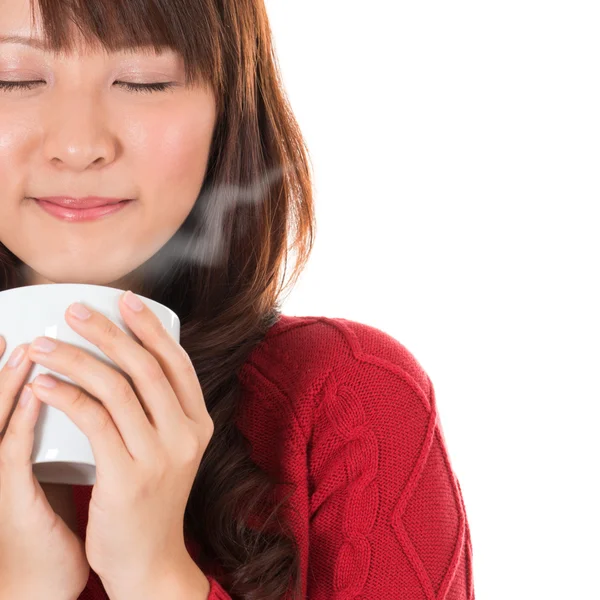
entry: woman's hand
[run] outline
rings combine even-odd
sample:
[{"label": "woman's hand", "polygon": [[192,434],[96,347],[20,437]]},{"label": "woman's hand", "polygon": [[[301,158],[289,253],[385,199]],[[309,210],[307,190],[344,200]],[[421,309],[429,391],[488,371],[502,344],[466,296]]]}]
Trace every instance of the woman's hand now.
[{"label": "woman's hand", "polygon": [[[85,351],[70,344],[50,339],[57,347],[49,352],[37,351],[32,343],[28,351],[31,360],[72,379],[78,386],[41,374],[33,382],[34,393],[44,402],[64,412],[90,440],[96,464],[96,480],[90,502],[85,548],[90,566],[110,589],[136,589],[136,585],[156,580],[175,565],[190,560],[183,537],[183,518],[190,491],[199,466],[214,429],[193,364],[184,349],[171,337],[157,317],[142,303],[140,313],[127,306],[124,293],[120,298],[119,307],[126,324],[141,342],[142,346],[102,314],[91,310],[89,318],[82,320],[75,317],[70,306],[65,316],[70,327],[96,346],[131,377],[132,384],[120,373]],[[55,388],[43,388],[41,380],[55,381]]]},{"label": "woman's hand", "polygon": [[[31,458],[34,442],[34,431],[40,410],[40,402],[33,395],[27,406],[19,403],[14,407],[15,399],[28,376],[33,365],[27,356],[27,349],[24,345],[14,349],[12,357],[22,349],[21,362],[14,366],[7,362],[0,372],[0,442],[0,600],[12,598],[55,598],[62,599],[78,597],[85,587],[88,580],[90,569],[86,556],[83,542],[76,532],[76,522],[68,512],[59,509],[68,506],[71,486],[55,486],[38,482],[33,473]],[[7,347],[2,339],[0,357]],[[24,391],[30,390],[31,385],[24,385]],[[66,493],[66,503],[61,495]]]}]

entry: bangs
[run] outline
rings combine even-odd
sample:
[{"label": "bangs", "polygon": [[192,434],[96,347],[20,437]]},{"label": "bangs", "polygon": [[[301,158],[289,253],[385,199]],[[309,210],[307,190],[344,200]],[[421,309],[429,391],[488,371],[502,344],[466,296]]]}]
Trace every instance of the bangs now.
[{"label": "bangs", "polygon": [[158,53],[167,49],[173,50],[183,58],[187,85],[209,83],[216,92],[221,92],[221,42],[218,36],[219,19],[211,0],[30,0],[33,29],[37,31],[37,20],[41,17],[40,34],[50,52],[68,54],[73,52],[82,40],[87,48],[109,52],[141,50]]}]

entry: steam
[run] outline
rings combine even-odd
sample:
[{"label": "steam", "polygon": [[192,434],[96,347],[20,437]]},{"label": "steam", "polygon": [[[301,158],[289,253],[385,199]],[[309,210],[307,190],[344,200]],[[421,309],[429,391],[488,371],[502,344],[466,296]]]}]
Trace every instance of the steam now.
[{"label": "steam", "polygon": [[[267,170],[263,176],[246,186],[227,184],[212,186],[203,189],[192,211],[182,226],[163,247],[156,251],[143,267],[144,276],[149,276],[153,279],[160,278],[169,269],[178,264],[193,264],[197,266],[222,266],[228,255],[227,248],[228,241],[225,219],[239,205],[257,205],[263,202],[268,196],[271,186],[278,182],[291,167],[278,166]],[[234,227],[243,227],[251,224],[235,223]]]}]

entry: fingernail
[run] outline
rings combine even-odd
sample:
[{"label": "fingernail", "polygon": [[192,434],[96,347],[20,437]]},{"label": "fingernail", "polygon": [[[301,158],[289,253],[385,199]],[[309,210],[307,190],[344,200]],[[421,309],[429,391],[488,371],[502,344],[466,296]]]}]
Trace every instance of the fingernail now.
[{"label": "fingernail", "polygon": [[79,303],[74,303],[69,306],[69,311],[72,315],[81,320],[87,320],[91,315],[90,311],[83,305]]},{"label": "fingernail", "polygon": [[141,311],[143,307],[142,301],[134,294],[128,289],[124,297],[124,302],[133,310],[137,312]]},{"label": "fingernail", "polygon": [[47,353],[51,352],[56,349],[57,346],[55,342],[49,339],[44,337],[40,337],[35,339],[31,347],[35,351],[39,351]]},{"label": "fingernail", "polygon": [[12,353],[8,362],[8,367],[13,368],[19,365],[25,355],[25,350],[19,345]]}]

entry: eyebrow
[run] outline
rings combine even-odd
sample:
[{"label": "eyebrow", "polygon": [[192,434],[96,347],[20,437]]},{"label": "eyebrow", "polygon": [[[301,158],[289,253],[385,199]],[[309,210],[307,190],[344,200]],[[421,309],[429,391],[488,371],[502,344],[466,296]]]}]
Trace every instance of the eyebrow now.
[{"label": "eyebrow", "polygon": [[40,49],[47,49],[47,46],[41,39],[23,36],[17,35],[12,35],[8,36],[4,35],[0,35],[0,43],[16,43],[33,47]]}]

